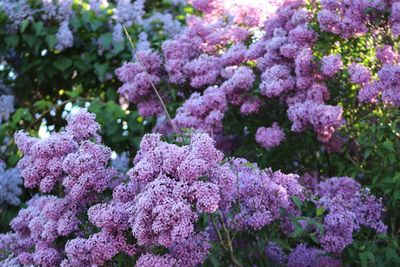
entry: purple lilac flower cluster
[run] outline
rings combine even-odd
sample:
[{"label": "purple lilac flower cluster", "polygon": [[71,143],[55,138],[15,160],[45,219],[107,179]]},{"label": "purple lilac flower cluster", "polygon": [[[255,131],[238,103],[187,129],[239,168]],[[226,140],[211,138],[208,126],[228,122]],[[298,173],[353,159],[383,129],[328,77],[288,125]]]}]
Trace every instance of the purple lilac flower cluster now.
[{"label": "purple lilac flower cluster", "polygon": [[[194,92],[178,110],[177,115],[174,121],[180,128],[194,128],[215,135],[222,131],[222,120],[229,104],[240,107],[241,114],[246,115],[259,112],[265,101],[260,95],[255,95],[253,87],[255,81],[260,78],[259,93],[268,98],[278,98],[288,106],[288,116],[292,124],[292,131],[300,132],[312,127],[321,142],[328,143],[334,132],[343,124],[342,107],[325,104],[330,96],[325,81],[344,67],[339,55],[333,55],[323,58],[321,71],[317,66],[312,49],[318,37],[309,24],[310,15],[305,9],[305,4],[301,1],[285,1],[271,17],[265,20],[264,35],[248,47],[244,43],[252,35],[248,25],[258,25],[258,23],[237,23],[233,21],[222,21],[216,14],[227,16],[224,5],[231,5],[226,1],[192,1],[192,5],[205,13],[202,18],[192,16],[187,19],[187,26],[183,32],[162,44],[163,66],[167,75],[159,77],[179,86],[189,85]],[[260,141],[265,138],[265,128],[258,128],[257,141],[267,147],[277,146],[280,142],[276,141],[273,145]],[[217,103],[202,104],[211,91],[222,100]],[[127,82],[121,79],[124,83],[122,95],[126,97],[135,89],[130,90]],[[146,98],[129,101],[138,105],[139,111],[146,102]],[[258,70],[247,65],[252,62],[256,62]],[[232,16],[235,17],[234,9],[228,9],[233,12]],[[277,140],[282,140],[282,132]],[[262,72],[258,78],[255,73]],[[201,90],[205,90],[202,96]]]},{"label": "purple lilac flower cluster", "polygon": [[361,89],[358,94],[358,98],[360,102],[371,103],[376,103],[381,100],[382,102],[387,103],[394,106],[400,106],[400,99],[399,82],[400,66],[397,60],[397,54],[389,47],[385,47],[384,50],[377,51],[382,63],[384,63],[381,68],[378,72],[378,78],[374,80],[368,79],[368,81],[365,77],[365,82],[361,85]]},{"label": "purple lilac flower cluster", "polygon": [[276,122],[272,124],[272,127],[261,127],[257,129],[256,136],[255,138],[257,142],[258,143],[263,147],[267,149],[269,149],[277,146],[284,140],[285,136],[284,132],[283,131],[279,126],[280,125]]},{"label": "purple lilac flower cluster", "polygon": [[381,221],[383,208],[381,201],[377,199],[366,190],[362,190],[360,184],[354,180],[348,177],[334,177],[320,183],[316,189],[316,194],[321,198],[317,201],[317,205],[322,207],[329,212],[324,219],[324,234],[320,240],[321,244],[325,251],[337,254],[341,253],[343,249],[353,241],[352,236],[353,232],[359,230],[360,226],[366,226],[374,229],[379,233],[385,233],[387,228]]},{"label": "purple lilac flower cluster", "polygon": [[13,95],[9,95],[3,94],[5,95],[0,95],[0,125],[4,122],[9,120],[11,115],[14,111],[14,97]]},{"label": "purple lilac flower cluster", "polygon": [[55,48],[60,51],[73,46],[73,35],[68,25],[70,18],[73,14],[72,8],[73,0],[46,0],[38,1],[39,3],[33,7],[29,1],[24,0],[12,1],[6,0],[2,2],[1,6],[9,20],[9,28],[10,32],[14,33],[18,31],[19,27],[24,20],[32,21],[35,15],[39,14],[41,19],[45,22],[53,21],[53,20],[57,21],[60,25],[59,29],[56,35],[57,41]]},{"label": "purple lilac flower cluster", "polygon": [[[62,191],[59,195],[35,195],[11,222],[12,232],[0,235],[1,264],[7,266],[11,264],[42,266],[102,266],[121,254],[137,257],[136,266],[197,266],[205,261],[208,256],[215,233],[227,228],[237,231],[257,231],[275,222],[279,224],[283,233],[290,233],[287,226],[290,217],[301,215],[300,211],[291,198],[295,197],[302,201],[311,200],[327,211],[323,225],[325,232],[320,238],[322,249],[310,248],[301,243],[287,257],[280,247],[272,243],[267,246],[266,255],[272,263],[282,264],[287,262],[288,266],[308,266],[309,262],[317,265],[340,266],[340,260],[329,257],[326,253],[339,253],[351,242],[353,233],[363,226],[368,226],[381,233],[386,231],[386,226],[381,222],[383,204],[351,178],[345,177],[328,179],[307,189],[301,185],[299,176],[269,169],[259,169],[257,165],[242,159],[231,159],[223,164],[223,154],[215,148],[215,142],[208,134],[200,133],[192,135],[188,144],[180,146],[162,141],[160,134],[147,134],[143,138],[130,170],[126,174],[127,182],[120,178],[115,186],[111,178],[120,175],[110,167],[111,151],[100,144],[99,127],[93,115],[81,109],[68,117],[68,124],[64,130],[45,139],[32,138],[21,132],[16,134],[16,141],[24,156],[19,164],[26,186],[33,188],[38,186],[43,193]],[[215,227],[211,231],[197,226],[200,219]],[[159,254],[150,248],[163,247],[164,254]],[[218,222],[210,221],[216,214],[222,219]],[[104,194],[107,190],[112,191],[111,198]]]},{"label": "purple lilac flower cluster", "polygon": [[21,195],[22,191],[21,187],[22,183],[22,179],[19,170],[15,168],[6,169],[5,163],[0,160],[0,205],[7,204],[16,206],[20,204],[19,196]]},{"label": "purple lilac flower cluster", "polygon": [[260,170],[256,164],[252,164],[243,159],[236,159],[231,162],[231,167],[237,177],[237,181],[235,197],[240,206],[240,212],[235,215],[230,223],[234,227],[240,229],[260,229],[269,224],[275,221],[285,219],[280,215],[280,210],[284,209],[293,214],[297,212],[294,204],[291,200],[291,197],[297,197],[304,200],[303,189],[298,180],[298,176],[293,174],[284,174],[280,171],[274,172],[270,169]]},{"label": "purple lilac flower cluster", "polygon": [[[196,233],[195,223],[201,213],[213,213],[223,204],[223,186],[234,184],[221,181],[221,177],[233,177],[228,169],[219,166],[219,162],[222,158],[222,154],[214,148],[214,141],[206,135],[202,134],[193,136],[191,143],[187,146],[180,147],[163,142],[158,134],[150,134],[143,137],[141,148],[134,161],[134,166],[128,173],[131,180],[126,184],[120,184],[113,190],[113,199],[108,204],[98,204],[91,207],[88,211],[89,221],[101,229],[100,233],[95,234],[86,239],[80,237],[69,241],[66,246],[67,259],[63,261],[64,266],[77,266],[95,264],[100,265],[121,252],[131,255],[137,254],[138,247],[160,245],[169,249],[169,254],[162,256],[150,254],[143,254],[138,258],[137,266],[174,266],[178,264],[185,266],[195,266],[204,261],[211,246],[205,233]],[[130,231],[137,240],[137,244],[133,245],[128,244],[127,236]],[[211,179],[207,182],[198,180],[206,175]],[[219,176],[224,172],[226,176]]]},{"label": "purple lilac flower cluster", "polygon": [[330,32],[339,35],[344,38],[350,38],[352,37],[366,34],[368,30],[368,23],[380,17],[383,12],[388,8],[389,1],[352,1],[340,0],[336,1],[326,0],[321,0],[322,9],[318,12],[318,21],[322,31]]},{"label": "purple lilac flower cluster", "polygon": [[154,91],[153,85],[157,85],[160,81],[161,63],[160,55],[150,50],[141,50],[136,55],[137,59],[135,63],[126,63],[115,71],[120,81],[124,83],[118,90],[119,93],[129,100],[129,101],[138,105],[139,114],[143,116],[150,116],[159,114],[163,112],[161,104],[157,98],[157,96]]}]

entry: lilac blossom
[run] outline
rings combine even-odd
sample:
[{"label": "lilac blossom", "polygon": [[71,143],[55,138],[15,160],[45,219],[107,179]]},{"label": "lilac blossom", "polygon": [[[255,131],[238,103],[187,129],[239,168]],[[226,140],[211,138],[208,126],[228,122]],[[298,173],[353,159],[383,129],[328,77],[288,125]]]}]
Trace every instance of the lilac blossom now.
[{"label": "lilac blossom", "polygon": [[279,126],[277,122],[273,123],[271,127],[265,128],[267,127],[261,127],[257,129],[256,137],[255,138],[257,142],[258,143],[265,148],[268,149],[278,146],[285,138],[285,135],[283,131]]},{"label": "lilac blossom", "polygon": [[14,111],[14,96],[12,95],[1,95],[0,98],[0,125],[4,122],[9,120],[11,115]]},{"label": "lilac blossom", "polygon": [[0,204],[7,204],[16,206],[20,204],[19,196],[21,195],[22,191],[21,187],[22,181],[22,177],[21,179],[20,173],[17,168],[6,169],[5,163],[0,161]]}]

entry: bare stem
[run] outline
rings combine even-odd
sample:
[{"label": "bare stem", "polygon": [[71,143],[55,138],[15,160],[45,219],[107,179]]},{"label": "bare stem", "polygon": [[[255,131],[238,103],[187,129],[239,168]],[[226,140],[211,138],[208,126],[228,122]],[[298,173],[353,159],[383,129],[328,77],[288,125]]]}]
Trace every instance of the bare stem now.
[{"label": "bare stem", "polygon": [[213,218],[211,216],[211,221],[217,234],[218,238],[219,241],[224,249],[227,250],[227,248],[220,232],[217,225],[216,224]]},{"label": "bare stem", "polygon": [[[176,129],[174,124],[172,121],[171,117],[163,100],[160,95],[151,79],[151,77],[149,80],[149,81],[162,106],[172,126],[175,133],[178,133],[177,129]],[[135,47],[129,34],[125,26],[123,25],[124,30],[128,40],[132,48],[133,52],[135,51]],[[149,77],[151,76],[150,75],[147,71],[145,67],[140,61],[140,60],[135,52],[134,54],[136,59],[138,63],[142,65],[144,70]]]},{"label": "bare stem", "polygon": [[234,251],[231,238],[230,239],[230,235],[229,231],[225,225],[224,220],[224,219],[221,213],[219,213],[220,221],[220,222],[225,234],[228,247],[231,259],[231,260],[235,266],[239,267],[243,267],[243,265],[236,259],[234,255]]}]

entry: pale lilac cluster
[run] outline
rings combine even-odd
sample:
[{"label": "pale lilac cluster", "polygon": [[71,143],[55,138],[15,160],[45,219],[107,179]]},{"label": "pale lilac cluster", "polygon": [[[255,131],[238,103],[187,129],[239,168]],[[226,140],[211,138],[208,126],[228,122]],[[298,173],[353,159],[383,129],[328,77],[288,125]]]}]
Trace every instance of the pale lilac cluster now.
[{"label": "pale lilac cluster", "polygon": [[367,68],[360,64],[355,63],[351,63],[353,64],[349,65],[348,69],[350,76],[350,81],[354,83],[362,85],[369,81],[371,77],[371,73],[370,72]]},{"label": "pale lilac cluster", "polygon": [[[309,13],[303,9],[304,5],[303,1],[288,1],[283,4],[272,17],[265,21],[265,36],[251,45],[247,53],[247,57],[252,60],[256,60],[258,68],[263,72],[261,76],[260,93],[269,98],[279,98],[285,101],[288,106],[288,116],[292,124],[292,131],[300,132],[312,127],[317,134],[319,141],[328,142],[335,130],[342,125],[342,109],[338,106],[332,106],[325,103],[329,98],[329,92],[324,82],[323,71],[327,77],[341,68],[341,61],[336,57],[324,58],[322,72],[317,67],[316,60],[312,54],[312,48],[316,40],[316,35],[309,25]],[[327,61],[334,61],[335,65],[327,67]]]},{"label": "pale lilac cluster", "polygon": [[239,27],[231,23],[229,24],[221,20],[208,22],[200,18],[190,17],[187,20],[188,27],[180,34],[173,39],[164,42],[162,48],[165,60],[165,68],[169,76],[169,82],[180,84],[190,80],[192,86],[196,88],[216,83],[220,75],[222,66],[224,62],[216,53],[218,48],[232,42],[240,42],[245,40],[248,36],[248,31],[244,28]]},{"label": "pale lilac cluster", "polygon": [[341,56],[337,54],[333,54],[333,55],[324,56],[321,61],[322,64],[321,69],[322,73],[327,76],[330,77],[332,77],[339,71],[343,68],[343,64],[341,58]]},{"label": "pale lilac cluster", "polygon": [[197,234],[178,244],[173,247],[172,248],[169,254],[159,255],[149,254],[151,253],[142,254],[137,261],[136,264],[137,267],[172,267],[177,266],[194,267],[198,266],[204,262],[208,255],[211,245],[206,234],[202,233],[203,234]]},{"label": "pale lilac cluster", "polygon": [[3,94],[5,95],[0,95],[0,125],[4,122],[8,121],[9,120],[11,115],[14,111],[14,97],[13,95],[9,95]]},{"label": "pale lilac cluster", "polygon": [[155,255],[148,253],[144,254],[142,254],[137,261],[136,264],[137,267],[171,267],[175,266],[176,262],[176,260],[170,256],[168,255],[158,256],[160,255]]},{"label": "pale lilac cluster", "polygon": [[150,31],[151,31],[154,26],[154,24],[159,23],[163,24],[162,25],[162,29],[168,36],[172,37],[180,33],[183,29],[183,27],[179,21],[174,19],[171,13],[165,13],[155,12],[149,17],[143,20],[143,26],[145,30]]},{"label": "pale lilac cluster", "polygon": [[341,267],[342,265],[340,260],[331,257],[325,254],[325,252],[316,248],[309,247],[304,244],[300,244],[288,255],[288,262],[287,267],[307,267],[311,266],[320,267],[324,266],[325,267]]},{"label": "pale lilac cluster", "polygon": [[291,130],[295,132],[300,132],[306,129],[307,127],[312,126],[316,132],[318,138],[321,142],[328,143],[336,129],[342,125],[343,121],[342,117],[343,111],[341,107],[322,104],[316,104],[315,102],[307,100],[303,103],[297,103],[290,106],[289,105],[288,114],[289,119],[293,122]]},{"label": "pale lilac cluster", "polygon": [[378,47],[376,50],[376,58],[383,64],[391,64],[397,62],[399,56],[397,52],[394,51],[392,46],[388,45],[383,45],[385,46]]},{"label": "pale lilac cluster", "polygon": [[318,21],[322,31],[324,31],[339,35],[344,38],[349,38],[366,34],[368,30],[368,24],[381,16],[388,7],[388,1],[357,1],[335,0],[320,0],[322,9],[318,13]]},{"label": "pale lilac cluster", "polygon": [[396,63],[390,64],[384,64],[378,72],[378,80],[374,80],[366,83],[361,89],[358,94],[358,98],[360,102],[369,103],[374,103],[378,102],[378,96],[380,95],[383,102],[396,106],[400,106],[400,92],[399,87],[400,77],[400,65]]},{"label": "pale lilac cluster", "polygon": [[[134,167],[127,173],[131,178],[132,183],[138,183],[142,189],[135,199],[130,215],[130,224],[134,235],[140,245],[159,244],[169,248],[195,234],[195,224],[200,213],[212,213],[222,206],[230,204],[228,193],[233,191],[234,178],[229,169],[221,167],[219,164],[223,156],[214,146],[214,142],[207,134],[197,134],[192,137],[189,145],[181,147],[160,141],[160,135],[153,134],[144,136],[141,144],[141,148],[134,161]],[[199,179],[203,177],[208,177],[207,181]]]},{"label": "pale lilac cluster", "polygon": [[228,105],[226,97],[223,91],[222,91],[217,87],[210,87],[201,94],[196,92],[191,95],[189,99],[185,101],[181,107],[177,109],[177,113],[172,122],[179,128],[194,128],[212,134],[220,133],[222,131],[223,127],[222,121]]},{"label": "pale lilac cluster", "polygon": [[78,230],[79,222],[77,217],[78,211],[76,205],[69,201],[55,196],[42,196],[35,197],[28,202],[28,207],[20,210],[18,216],[11,221],[11,227],[14,232],[0,235],[0,249],[12,254],[20,264],[27,266],[31,265],[38,266],[50,267],[59,265],[61,259],[60,248],[56,244],[56,239],[60,237],[64,237]]},{"label": "pale lilac cluster", "polygon": [[257,97],[248,93],[253,89],[253,84],[256,78],[256,77],[252,69],[246,66],[242,66],[232,69],[232,67],[230,66],[242,63],[245,57],[246,49],[241,43],[233,46],[222,57],[223,62],[229,66],[225,68],[223,75],[227,80],[219,87],[225,94],[229,102],[234,105],[239,106],[241,113],[247,115],[253,113],[257,113],[264,102]]},{"label": "pale lilac cluster", "polygon": [[242,24],[248,26],[253,27],[261,25],[268,15],[269,15],[275,10],[277,1],[271,1],[257,0],[253,1],[239,0],[191,0],[187,2],[192,4],[196,9],[201,10],[204,14],[207,20],[217,19],[223,16],[226,16],[230,18],[237,24]]},{"label": "pale lilac cluster", "polygon": [[42,19],[45,21],[53,20],[53,19],[57,20],[61,24],[56,35],[57,39],[57,42],[54,48],[60,51],[73,46],[73,36],[72,32],[69,27],[69,20],[73,13],[72,8],[73,0],[61,0],[57,1],[47,0],[42,0],[42,7],[40,11]]},{"label": "pale lilac cluster", "polygon": [[34,11],[27,0],[5,0],[0,3],[1,10],[2,9],[3,10],[8,18],[9,22],[8,30],[12,33],[13,33],[17,32],[19,27],[23,20],[28,19],[28,20],[32,20],[33,19]]},{"label": "pale lilac cluster", "polygon": [[[233,181],[234,177],[230,170],[219,165],[223,154],[214,148],[214,141],[204,133],[193,136],[189,145],[181,147],[161,141],[161,136],[156,134],[148,134],[143,137],[140,150],[134,161],[134,167],[127,173],[132,180],[126,184],[120,184],[114,189],[112,200],[106,204],[98,204],[91,207],[88,211],[88,218],[92,224],[101,229],[100,233],[95,234],[86,239],[79,237],[68,242],[66,246],[67,259],[63,261],[63,266],[101,265],[121,252],[130,255],[136,254],[141,246],[161,245],[169,249],[169,253],[163,256],[148,254],[142,254],[137,261],[137,266],[196,266],[204,261],[211,246],[206,235],[195,230],[195,223],[201,213],[212,213],[232,200],[225,198],[224,192],[233,192]],[[127,239],[130,231],[137,240],[137,245],[130,245]],[[208,181],[200,180],[204,176],[208,176]]]},{"label": "pale lilac cluster", "polygon": [[90,9],[94,11],[97,15],[101,15],[102,11],[102,8],[107,6],[108,4],[108,0],[89,0]]},{"label": "pale lilac cluster", "polygon": [[160,56],[156,53],[149,50],[143,50],[136,53],[137,61],[134,63],[126,63],[121,67],[116,70],[117,77],[123,84],[118,90],[119,93],[126,98],[129,102],[137,104],[138,111],[141,116],[149,116],[161,114],[163,110],[161,105],[154,90],[153,85],[155,86],[160,82],[161,62]]},{"label": "pale lilac cluster", "polygon": [[256,134],[255,138],[256,142],[260,144],[263,148],[269,149],[277,146],[285,139],[285,135],[283,131],[280,127],[278,123],[274,122],[271,127],[265,128],[267,127],[262,127],[258,128]]},{"label": "pale lilac cluster", "polygon": [[105,189],[114,172],[106,166],[111,155],[111,151],[101,145],[94,143],[89,139],[93,138],[99,142],[99,136],[96,134],[99,129],[99,125],[95,120],[94,115],[81,108],[67,118],[68,124],[65,131],[53,134],[44,139],[29,137],[25,132],[18,132],[15,136],[15,140],[19,148],[24,153],[24,156],[17,165],[21,170],[21,174],[24,179],[25,187],[30,188],[39,187],[40,191],[47,193],[52,191],[57,183],[62,183],[69,195],[74,199],[84,199],[88,197],[87,193],[99,192]]},{"label": "pale lilac cluster", "polygon": [[57,42],[54,48],[60,51],[65,50],[63,49],[69,48],[73,46],[73,34],[70,29],[68,25],[68,21],[63,21],[61,24],[59,29],[56,35],[57,39]]},{"label": "pale lilac cluster", "polygon": [[289,213],[296,214],[297,210],[291,199],[293,197],[304,199],[302,186],[298,182],[298,176],[293,174],[284,174],[280,171],[274,172],[270,169],[260,170],[257,165],[250,163],[243,159],[236,159],[232,161],[231,166],[237,177],[237,185],[236,200],[240,207],[240,211],[235,215],[230,223],[234,228],[243,229],[251,229],[258,230],[273,222],[284,218],[280,214],[280,209],[286,209]]},{"label": "pale lilac cluster", "polygon": [[116,24],[124,25],[125,27],[129,27],[133,24],[136,23],[140,23],[142,22],[142,18],[144,14],[144,8],[145,0],[134,0],[132,4],[132,0],[117,0],[115,9],[113,13],[114,15],[114,19],[116,22]]},{"label": "pale lilac cluster", "polygon": [[129,241],[129,211],[138,192],[139,188],[134,184],[125,184],[121,183],[113,189],[113,198],[110,202],[97,204],[89,208],[87,212],[89,222],[100,229],[100,232],[92,234],[88,238],[80,237],[69,240],[66,245],[65,250],[67,258],[62,262],[62,266],[67,267],[75,267],[96,265],[99,266],[103,265],[118,254],[123,253],[131,256],[137,254],[137,246]]},{"label": "pale lilac cluster", "polygon": [[39,12],[41,12],[41,16],[45,21],[54,19],[60,22],[68,22],[73,13],[72,8],[73,0],[59,0],[55,1],[51,0],[42,0],[42,6]]},{"label": "pale lilac cluster", "polygon": [[46,22],[55,20],[60,23],[60,27],[56,35],[57,39],[56,49],[61,51],[67,48],[72,47],[73,43],[73,35],[68,25],[69,20],[73,13],[72,8],[73,0],[59,0],[55,1],[51,0],[42,0],[37,2],[39,2],[37,7],[32,7],[28,1],[24,0],[13,1],[5,0],[1,5],[10,22],[10,31],[15,32],[17,31],[23,20],[33,20],[34,15],[39,14],[42,20]]},{"label": "pale lilac cluster", "polygon": [[[110,183],[112,178],[116,173],[111,169],[107,165],[111,157],[111,151],[108,147],[88,141],[84,141],[80,145],[77,151],[69,153],[63,160],[62,165],[63,171],[66,175],[63,179],[62,184],[64,187],[68,197],[77,202],[87,202],[90,198],[94,197],[95,193],[99,193],[107,189]],[[49,190],[44,191],[48,192]]]},{"label": "pale lilac cluster", "polygon": [[396,1],[392,1],[390,19],[392,33],[394,37],[396,37],[400,36],[400,2]]},{"label": "pale lilac cluster", "polygon": [[361,185],[354,180],[348,177],[334,177],[320,183],[316,189],[316,195],[320,197],[316,204],[329,212],[324,219],[324,235],[320,237],[321,244],[325,251],[337,254],[340,254],[345,247],[352,243],[352,238],[353,232],[359,230],[360,226],[366,226],[374,229],[379,233],[385,233],[387,228],[382,221],[383,206],[380,200],[377,199],[366,190],[361,190]]},{"label": "pale lilac cluster", "polygon": [[20,204],[19,196],[21,195],[22,191],[21,187],[22,179],[19,170],[16,168],[12,168],[6,169],[5,163],[0,161],[0,205],[9,204],[7,205],[12,205],[16,206]]},{"label": "pale lilac cluster", "polygon": [[65,267],[95,266],[104,266],[105,263],[121,252],[131,256],[135,254],[135,246],[127,244],[125,238],[119,235],[111,233],[107,231],[102,231],[92,235],[87,239],[80,237],[68,241],[65,247],[65,252],[68,258],[63,260],[60,266]]},{"label": "pale lilac cluster", "polygon": [[118,43],[124,41],[124,35],[123,26],[128,27],[128,28],[134,24],[141,24],[143,21],[143,16],[145,12],[144,9],[145,0],[134,0],[132,4],[132,0],[117,0],[115,8],[113,10],[113,18],[114,22],[113,31],[113,41]]}]

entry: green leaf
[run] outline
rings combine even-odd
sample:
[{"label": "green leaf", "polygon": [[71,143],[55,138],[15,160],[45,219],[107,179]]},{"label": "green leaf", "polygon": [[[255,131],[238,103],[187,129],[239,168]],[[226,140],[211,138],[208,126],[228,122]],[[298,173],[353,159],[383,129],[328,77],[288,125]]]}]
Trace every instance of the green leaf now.
[{"label": "green leaf", "polygon": [[52,102],[44,99],[42,100],[40,100],[34,103],[34,106],[40,109],[43,109],[48,108],[52,106]]},{"label": "green leaf", "polygon": [[20,38],[16,35],[9,35],[11,36],[7,36],[5,39],[6,43],[10,45],[10,46],[14,46],[14,47],[18,45],[19,39]]},{"label": "green leaf", "polygon": [[94,66],[95,69],[99,77],[99,78],[103,78],[105,75],[107,71],[109,66],[108,63],[101,64],[97,63],[95,63]]},{"label": "green leaf", "polygon": [[103,24],[101,21],[97,20],[93,21],[90,23],[90,25],[93,31],[95,31],[100,28]]},{"label": "green leaf", "polygon": [[33,26],[37,35],[41,35],[44,29],[44,23],[41,21],[34,23]]},{"label": "green leaf", "polygon": [[293,201],[299,210],[300,208],[301,210],[302,205],[302,201],[296,196],[293,196],[291,197]]},{"label": "green leaf", "polygon": [[29,47],[33,48],[33,47],[35,44],[37,40],[37,37],[34,35],[24,35],[23,37],[26,42],[27,43]]},{"label": "green leaf", "polygon": [[25,20],[24,19],[20,25],[20,29],[21,33],[25,33],[24,32],[28,26],[29,25],[29,21],[30,20],[26,19]]},{"label": "green leaf", "polygon": [[361,266],[367,266],[371,265],[368,263],[371,263],[375,261],[374,255],[373,255],[371,251],[363,251],[365,252],[360,252],[359,255],[361,262]]},{"label": "green leaf", "polygon": [[57,39],[55,35],[47,35],[45,39],[46,43],[47,43],[49,48],[54,48],[55,45],[57,41]]},{"label": "green leaf", "polygon": [[319,207],[318,209],[317,207],[316,214],[318,216],[324,215],[323,214],[325,210],[323,207]]},{"label": "green leaf", "polygon": [[393,142],[389,141],[391,140],[387,140],[383,143],[383,147],[388,150],[392,152],[396,152],[395,151],[394,147]]},{"label": "green leaf", "polygon": [[62,71],[66,70],[66,69],[72,65],[72,60],[64,56],[62,56],[53,62],[53,66],[59,70]]}]

